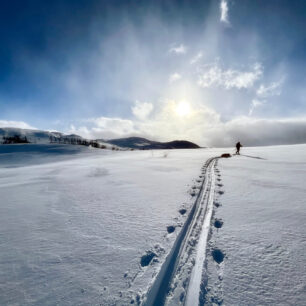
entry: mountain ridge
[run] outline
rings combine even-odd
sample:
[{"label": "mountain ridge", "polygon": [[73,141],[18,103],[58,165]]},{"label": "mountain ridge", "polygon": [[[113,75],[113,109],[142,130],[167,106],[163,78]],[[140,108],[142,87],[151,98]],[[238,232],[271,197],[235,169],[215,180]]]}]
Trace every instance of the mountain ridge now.
[{"label": "mountain ridge", "polygon": [[137,149],[141,150],[158,149],[195,149],[201,147],[196,144],[186,140],[175,140],[168,142],[159,142],[140,137],[131,137],[112,139],[108,140],[100,139],[91,140],[75,134],[66,134],[56,131],[48,131],[29,129],[6,127],[0,128],[0,144],[34,143],[44,144],[55,143],[79,145],[92,146],[97,148],[117,150],[122,149]]},{"label": "mountain ridge", "polygon": [[128,147],[134,149],[170,149],[191,148],[200,148],[198,145],[189,141],[183,140],[175,140],[168,142],[161,142],[149,140],[145,138],[139,137],[128,137],[124,138],[120,138],[116,139],[104,140],[105,141],[112,144],[117,145],[121,147]]}]

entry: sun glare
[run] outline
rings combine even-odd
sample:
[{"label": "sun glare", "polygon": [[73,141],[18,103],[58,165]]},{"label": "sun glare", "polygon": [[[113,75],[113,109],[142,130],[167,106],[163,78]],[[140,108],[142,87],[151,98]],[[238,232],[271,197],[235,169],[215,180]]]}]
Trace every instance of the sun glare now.
[{"label": "sun glare", "polygon": [[180,102],[180,103],[176,105],[175,111],[178,116],[183,117],[187,116],[189,115],[191,111],[190,106],[188,103],[184,102]]}]

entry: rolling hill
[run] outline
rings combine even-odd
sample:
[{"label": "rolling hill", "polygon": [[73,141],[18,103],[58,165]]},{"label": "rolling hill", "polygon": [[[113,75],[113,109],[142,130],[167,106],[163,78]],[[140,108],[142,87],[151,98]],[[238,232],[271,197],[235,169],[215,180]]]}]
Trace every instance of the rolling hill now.
[{"label": "rolling hill", "polygon": [[184,140],[176,140],[169,142],[158,142],[139,137],[132,137],[106,140],[102,139],[92,140],[86,139],[78,135],[72,134],[68,135],[55,131],[48,131],[14,128],[0,128],[0,144],[10,144],[27,143],[46,144],[53,143],[91,146],[106,149],[137,149],[141,150],[158,149],[193,149],[200,148],[197,144]]}]

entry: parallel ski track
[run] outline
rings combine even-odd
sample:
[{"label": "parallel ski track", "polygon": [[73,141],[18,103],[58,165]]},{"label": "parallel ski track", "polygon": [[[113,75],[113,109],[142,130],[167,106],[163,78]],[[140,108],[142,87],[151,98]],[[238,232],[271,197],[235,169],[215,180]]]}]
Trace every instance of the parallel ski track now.
[{"label": "parallel ski track", "polygon": [[[152,286],[148,291],[144,305],[149,306],[160,306],[165,305],[165,302],[169,289],[172,280],[175,275],[179,261],[191,237],[192,232],[197,227],[200,216],[203,220],[200,236],[197,242],[196,253],[196,262],[189,283],[189,287],[187,291],[187,298],[184,304],[190,305],[196,301],[196,306],[198,303],[198,299],[200,292],[200,285],[202,272],[202,268],[204,263],[206,246],[209,227],[212,211],[212,207],[209,208],[213,201],[214,195],[214,187],[215,183],[214,178],[214,166],[218,157],[214,157],[207,160],[202,169],[204,170],[202,183],[198,195],[185,223],[162,267]],[[192,294],[196,296],[195,300],[190,298]],[[204,252],[204,258],[199,254]],[[204,218],[203,215],[203,208],[204,210]]]}]

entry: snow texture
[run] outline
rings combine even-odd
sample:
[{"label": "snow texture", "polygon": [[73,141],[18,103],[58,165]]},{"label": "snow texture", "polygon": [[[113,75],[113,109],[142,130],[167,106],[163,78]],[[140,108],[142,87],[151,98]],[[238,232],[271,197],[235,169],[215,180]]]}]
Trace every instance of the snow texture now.
[{"label": "snow texture", "polygon": [[[219,153],[202,149],[194,150],[114,152],[67,145],[1,145],[0,150],[0,231],[1,235],[0,272],[0,305],[57,305],[124,305],[142,300],[160,268],[161,264],[169,252],[194,200],[190,193],[194,192],[191,187],[196,184],[195,180],[200,174],[203,161]],[[147,266],[141,266],[141,258],[152,251],[155,255]],[[175,231],[169,234],[167,230],[167,226],[176,226]],[[185,208],[187,213],[179,213]]]},{"label": "snow texture", "polygon": [[205,300],[205,305],[305,305],[306,297],[306,267],[305,263],[306,239],[306,209],[305,202],[306,190],[305,186],[306,172],[306,145],[263,147],[253,148],[242,148],[242,155],[227,159],[222,159],[219,163],[221,174],[219,188],[224,194],[218,195],[219,207],[216,211],[212,224],[222,218],[222,227],[212,226],[212,235],[208,251],[207,269],[205,273],[208,277],[205,284],[206,293]]},{"label": "snow texture", "polygon": [[0,305],[157,305],[160,297],[167,305],[190,305],[188,294],[195,292],[199,305],[304,305],[306,298],[306,270],[305,266],[306,236],[305,182],[306,174],[306,145],[242,148],[242,155],[225,159],[213,158],[233,150],[223,149],[176,150],[122,152],[67,145],[19,144],[21,145],[0,145]]}]

